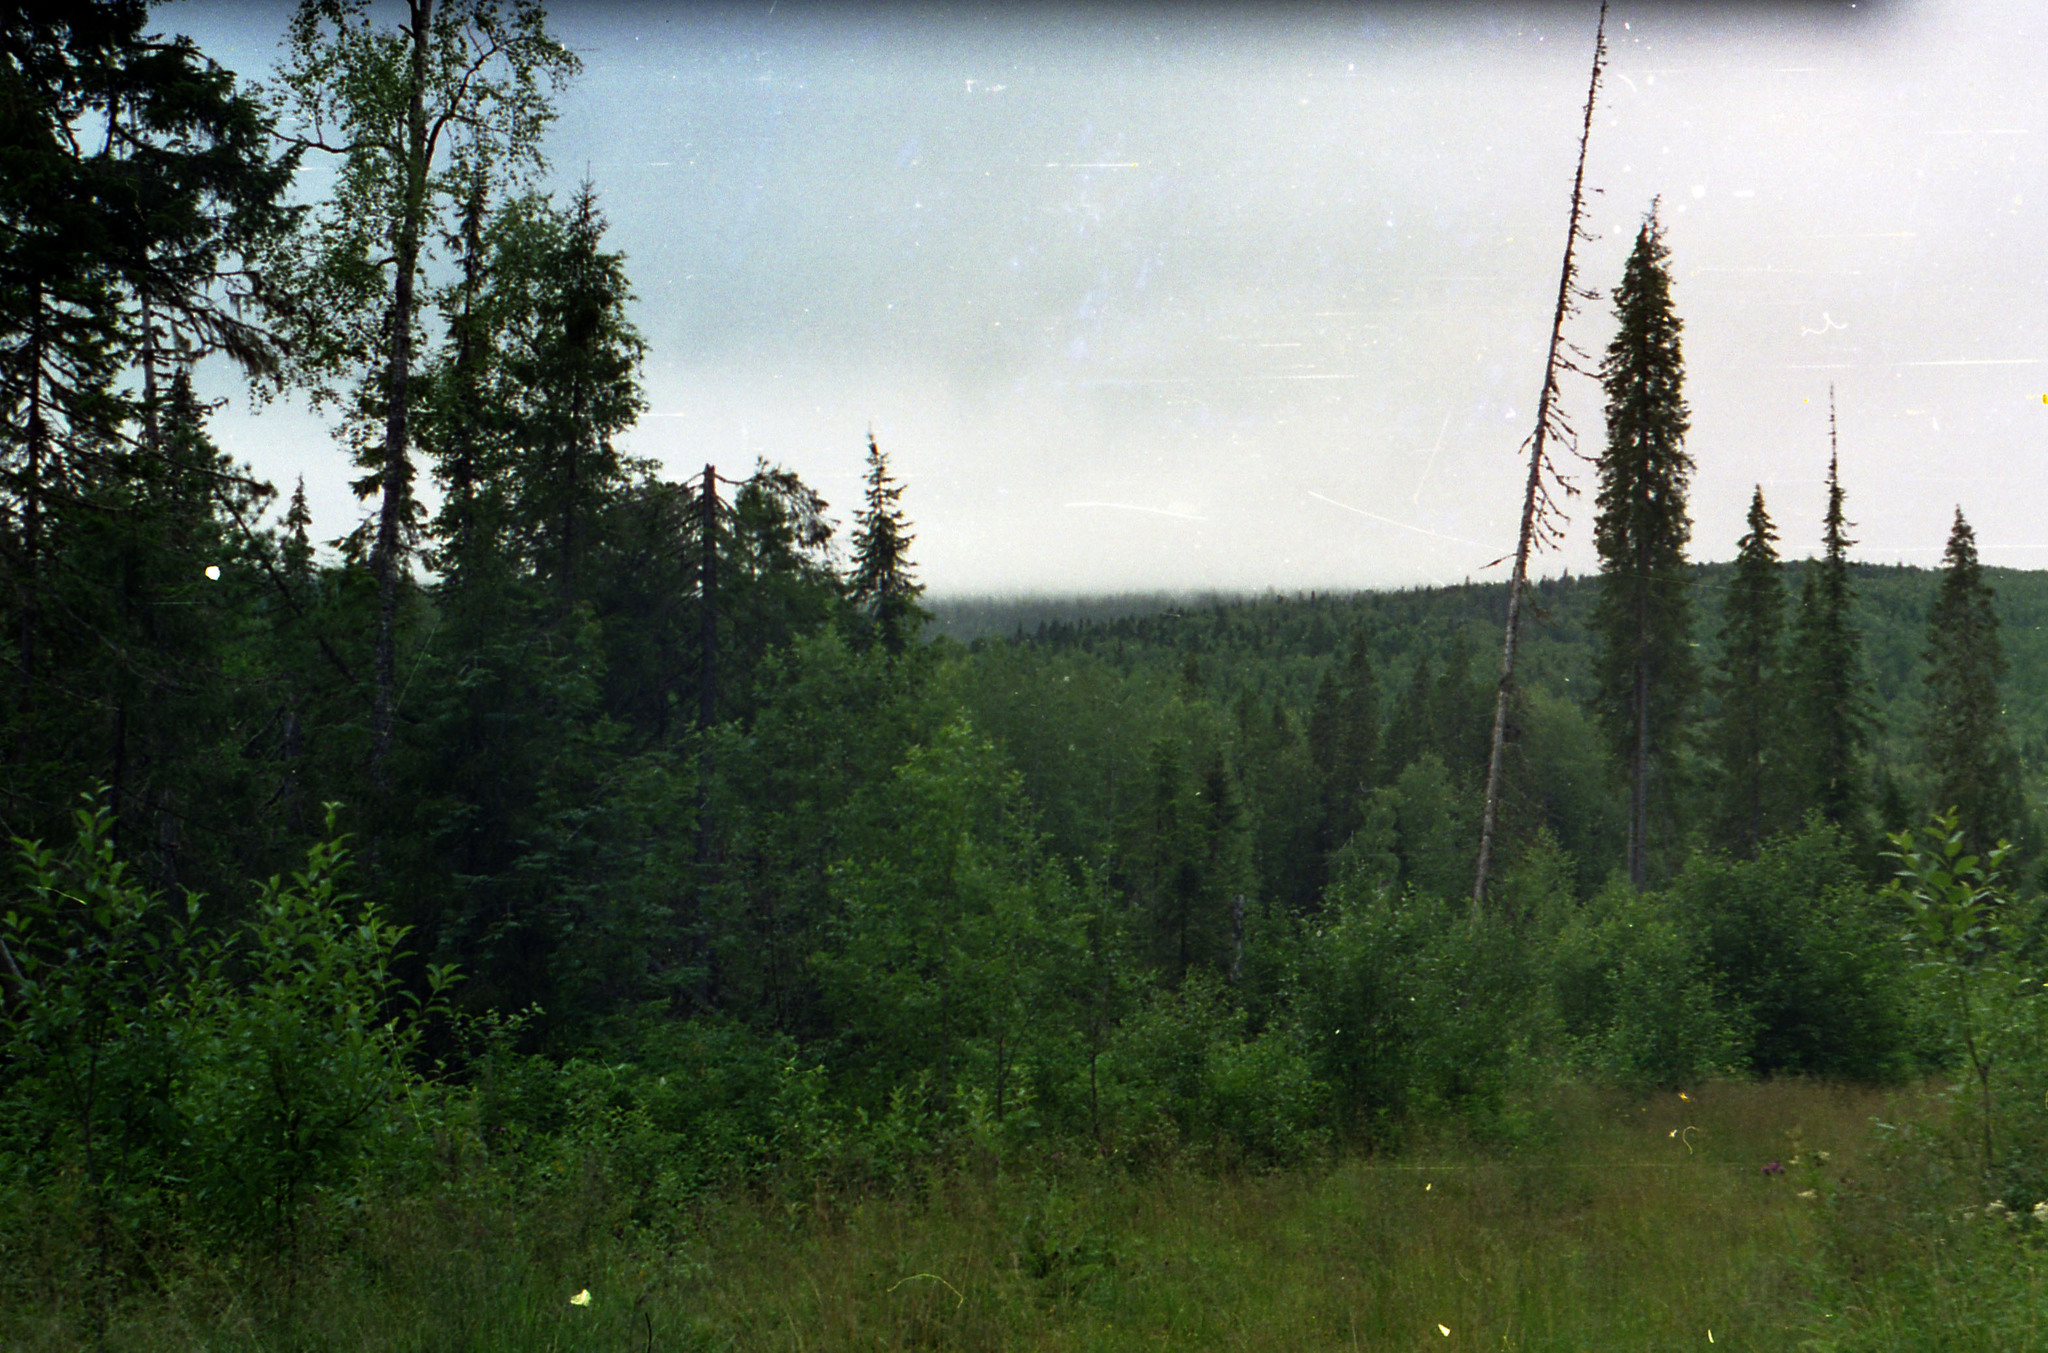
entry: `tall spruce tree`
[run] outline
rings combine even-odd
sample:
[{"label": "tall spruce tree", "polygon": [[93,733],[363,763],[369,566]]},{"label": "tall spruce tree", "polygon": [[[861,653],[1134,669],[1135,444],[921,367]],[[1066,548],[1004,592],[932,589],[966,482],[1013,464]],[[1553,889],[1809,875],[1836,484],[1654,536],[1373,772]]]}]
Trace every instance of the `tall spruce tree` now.
[{"label": "tall spruce tree", "polygon": [[1627,872],[1637,888],[1646,884],[1651,798],[1665,795],[1698,675],[1690,647],[1690,578],[1684,554],[1691,528],[1685,500],[1693,463],[1683,444],[1690,418],[1682,393],[1681,322],[1672,310],[1668,254],[1654,204],[1641,227],[1614,296],[1619,327],[1599,371],[1606,394],[1607,445],[1597,463],[1600,482],[1596,539],[1602,570],[1593,626],[1598,647],[1595,706],[1629,785]]},{"label": "tall spruce tree", "polygon": [[887,461],[870,430],[864,503],[857,515],[853,543],[853,572],[849,584],[849,598],[858,606],[866,608],[885,647],[892,652],[901,652],[921,617],[915,599],[924,589],[915,581],[907,547],[915,540],[899,502],[903,488],[889,473]]},{"label": "tall spruce tree", "polygon": [[1711,736],[1711,748],[1719,765],[1713,834],[1719,844],[1743,856],[1754,857],[1771,824],[1782,821],[1777,812],[1784,798],[1785,756],[1782,733],[1784,595],[1782,565],[1774,545],[1777,538],[1759,485],[1754,493],[1723,611],[1720,670],[1715,683],[1721,704]]},{"label": "tall spruce tree", "polygon": [[[625,313],[631,297],[622,254],[601,248],[606,223],[587,180],[565,210],[543,201],[513,203],[494,233],[493,279],[500,291],[502,373],[493,401],[507,425],[509,451],[504,492],[511,547],[557,597],[567,602],[583,599],[595,585],[581,576],[586,559],[601,547],[601,523],[624,495],[631,469],[612,442],[645,408],[638,377],[645,344]],[[463,357],[459,343],[450,358]]]},{"label": "tall spruce tree", "polygon": [[1973,532],[1958,508],[1944,558],[1945,574],[1929,617],[1925,712],[1919,733],[1924,763],[1928,771],[1934,811],[1956,809],[1970,851],[1980,854],[2001,839],[2017,839],[2022,815],[2017,755],[2004,724],[2000,680],[2006,670],[1992,588],[1982,578]]},{"label": "tall spruce tree", "polygon": [[1847,550],[1851,545],[1839,477],[1832,389],[1830,393],[1830,460],[1822,558],[1807,564],[1795,626],[1789,707],[1792,712],[1797,761],[1797,809],[1817,811],[1861,841],[1868,837],[1869,777],[1866,759],[1875,728],[1861,634],[1853,620],[1854,595],[1848,572]]}]

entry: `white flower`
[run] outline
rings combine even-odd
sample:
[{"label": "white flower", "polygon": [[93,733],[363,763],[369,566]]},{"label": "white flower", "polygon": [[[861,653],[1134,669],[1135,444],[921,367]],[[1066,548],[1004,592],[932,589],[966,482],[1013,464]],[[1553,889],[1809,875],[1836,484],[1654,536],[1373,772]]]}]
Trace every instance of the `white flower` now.
[{"label": "white flower", "polygon": [[2037,1223],[2048,1225],[2048,1200],[2038,1201],[2032,1210],[2032,1215]]},{"label": "white flower", "polygon": [[570,1305],[586,1307],[592,1304],[592,1297],[590,1292],[587,1288],[580,1291],[569,1299]]}]

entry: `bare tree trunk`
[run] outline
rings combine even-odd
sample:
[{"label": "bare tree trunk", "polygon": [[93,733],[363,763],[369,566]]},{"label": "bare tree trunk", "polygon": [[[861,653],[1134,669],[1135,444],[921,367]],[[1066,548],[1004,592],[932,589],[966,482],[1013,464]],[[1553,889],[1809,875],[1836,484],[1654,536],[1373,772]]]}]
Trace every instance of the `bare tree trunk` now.
[{"label": "bare tree trunk", "polygon": [[1557,409],[1560,373],[1576,367],[1566,352],[1561,328],[1584,294],[1576,286],[1575,247],[1584,236],[1581,223],[1585,212],[1584,167],[1605,56],[1604,25],[1608,5],[1602,0],[1571,201],[1570,219],[1535,429],[1529,441],[1530,457],[1518,538],[1510,580],[1501,674],[1498,682],[1479,848],[1471,904],[1471,917],[1476,925],[1482,913],[1493,857],[1504,766],[1504,754],[1529,557],[1533,549],[1556,540],[1560,511],[1546,484],[1546,477],[1573,491],[1557,474],[1549,458],[1548,443],[1553,433],[1572,446],[1576,441]]},{"label": "bare tree trunk", "polygon": [[373,666],[372,784],[385,788],[394,717],[395,642],[404,522],[409,509],[412,472],[408,448],[408,412],[415,274],[419,258],[427,192],[427,123],[424,100],[428,74],[428,48],[434,0],[409,0],[411,55],[406,133],[406,187],[397,234],[385,393],[387,402],[381,482],[382,496],[372,562],[378,585],[378,613]]},{"label": "bare tree trunk", "polygon": [[26,1002],[28,987],[27,980],[6,943],[4,936],[0,936],[0,997],[4,997],[4,1005],[9,1008],[17,1008]]},{"label": "bare tree trunk", "polygon": [[1649,703],[1650,683],[1647,657],[1638,656],[1634,684],[1636,727],[1631,754],[1630,818],[1628,844],[1628,871],[1632,886],[1640,893],[1647,884],[1647,833],[1649,786]]},{"label": "bare tree trunk", "polygon": [[1229,984],[1234,987],[1239,984],[1242,972],[1245,908],[1245,894],[1239,892],[1233,896],[1230,910],[1232,949],[1228,975]]},{"label": "bare tree trunk", "polygon": [[699,726],[706,729],[715,721],[716,705],[717,616],[716,611],[716,532],[718,509],[715,466],[707,465],[704,470],[701,509],[703,514],[699,580],[700,603],[699,620]]},{"label": "bare tree trunk", "polygon": [[29,755],[29,716],[34,708],[37,631],[39,627],[39,578],[41,543],[41,488],[49,437],[45,407],[43,369],[45,352],[44,301],[41,286],[35,286],[29,297],[32,313],[28,362],[29,397],[26,425],[27,461],[22,504],[22,560],[20,574],[20,631],[18,655],[20,686],[14,754],[17,760],[26,761]]},{"label": "bare tree trunk", "polygon": [[453,444],[449,465],[449,494],[454,504],[450,553],[458,571],[466,571],[472,561],[475,506],[476,456],[475,452],[476,372],[483,355],[475,333],[475,310],[482,283],[482,229],[487,185],[481,168],[472,177],[462,216],[463,268],[461,322],[457,335],[454,367],[462,404],[451,437]]},{"label": "bare tree trunk", "polygon": [[[714,842],[711,818],[711,744],[709,736],[716,714],[716,667],[717,643],[716,582],[717,475],[714,465],[705,465],[700,505],[702,514],[699,568],[699,607],[698,740],[695,841],[697,916],[700,923],[711,914]],[[716,962],[715,949],[707,957],[706,988],[699,1001],[707,1003],[711,992],[711,974]]]}]

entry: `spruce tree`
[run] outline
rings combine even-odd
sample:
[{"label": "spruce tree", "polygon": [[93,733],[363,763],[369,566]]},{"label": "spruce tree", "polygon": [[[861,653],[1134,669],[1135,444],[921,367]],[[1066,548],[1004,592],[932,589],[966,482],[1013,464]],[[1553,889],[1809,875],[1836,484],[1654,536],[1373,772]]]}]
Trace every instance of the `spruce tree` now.
[{"label": "spruce tree", "polygon": [[1734,573],[1723,608],[1720,670],[1716,682],[1721,706],[1710,741],[1720,769],[1713,829],[1718,843],[1746,857],[1753,858],[1782,804],[1785,772],[1782,728],[1784,595],[1782,565],[1774,545],[1777,536],[1758,485],[1748,513],[1748,532],[1740,539]]},{"label": "spruce tree", "polygon": [[[1797,808],[1818,811],[1828,822],[1844,828],[1859,840],[1867,837],[1869,779],[1866,757],[1876,727],[1863,660],[1862,637],[1851,616],[1854,602],[1846,554],[1851,544],[1838,471],[1838,455],[1831,450],[1823,556],[1806,567],[1795,627],[1789,704],[1797,745]],[[1831,449],[1835,438],[1831,392],[1830,424]]]},{"label": "spruce tree", "polygon": [[1309,752],[1316,771],[1321,800],[1322,843],[1325,853],[1339,849],[1362,822],[1366,800],[1380,781],[1379,690],[1364,634],[1355,634],[1344,667],[1327,671],[1316,689],[1308,727]]},{"label": "spruce tree", "polygon": [[1603,570],[1593,624],[1597,645],[1595,707],[1629,784],[1627,872],[1637,887],[1645,885],[1651,798],[1668,794],[1670,771],[1697,678],[1690,647],[1689,576],[1684,554],[1691,528],[1685,500],[1693,461],[1683,447],[1690,416],[1682,394],[1681,323],[1671,307],[1668,256],[1654,206],[1642,225],[1614,296],[1619,327],[1599,371],[1606,394],[1607,445],[1597,463],[1600,482],[1595,538]]},{"label": "spruce tree", "polygon": [[868,612],[886,649],[900,653],[922,615],[914,601],[924,588],[914,580],[908,548],[914,539],[899,503],[903,488],[889,473],[887,461],[870,430],[864,504],[857,516],[854,537],[854,569],[849,585],[849,598]]},{"label": "spruce tree", "polygon": [[2006,671],[1992,589],[1983,581],[1972,530],[1958,508],[1944,558],[1945,574],[1929,617],[1926,679],[1927,703],[1919,733],[1935,811],[1956,810],[1970,851],[1981,854],[1999,840],[2018,837],[2021,814],[2017,756],[2003,721],[2000,679]]},{"label": "spruce tree", "polygon": [[[601,548],[602,523],[624,497],[630,468],[612,441],[645,409],[638,376],[645,345],[626,313],[631,294],[621,254],[601,248],[607,225],[587,180],[565,210],[537,200],[512,204],[494,227],[492,273],[504,349],[502,375],[495,402],[509,425],[511,447],[502,489],[513,544],[528,569],[564,601],[586,600],[597,584],[582,577],[586,559]],[[459,337],[450,364],[462,357]]]},{"label": "spruce tree", "polygon": [[[1493,692],[1473,679],[1474,648],[1465,628],[1454,628],[1443,652],[1443,664],[1430,692],[1428,724],[1430,741],[1427,747],[1435,752],[1460,788],[1485,775],[1488,763],[1490,729],[1488,715]],[[1518,724],[1522,702],[1519,694],[1510,700],[1510,725]],[[1406,764],[1402,767],[1388,767],[1388,779]],[[1504,780],[1503,785],[1512,793],[1512,785]]]},{"label": "spruce tree", "polygon": [[1417,657],[1409,679],[1395,698],[1382,744],[1383,760],[1389,775],[1397,775],[1423,752],[1437,745],[1433,723],[1436,674],[1430,653],[1423,651]]}]

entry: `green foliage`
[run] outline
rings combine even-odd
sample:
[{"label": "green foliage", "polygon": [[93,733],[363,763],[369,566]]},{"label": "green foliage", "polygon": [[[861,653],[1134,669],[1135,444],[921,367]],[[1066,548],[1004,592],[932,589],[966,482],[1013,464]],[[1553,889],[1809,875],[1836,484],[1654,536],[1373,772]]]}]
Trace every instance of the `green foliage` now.
[{"label": "green foliage", "polygon": [[1246,897],[1255,889],[1251,829],[1230,755],[1227,728],[1207,701],[1170,700],[1150,751],[1148,767],[1121,825],[1111,881],[1130,898],[1135,938],[1143,954],[1170,985],[1197,969],[1227,974],[1240,957],[1234,916],[1241,914]]},{"label": "green foliage", "polygon": [[829,887],[837,918],[827,944],[812,955],[840,1050],[834,1061],[848,1070],[851,1101],[877,1112],[890,1090],[924,1074],[955,1104],[979,1091],[997,1124],[1025,1105],[1029,1086],[1057,1065],[1073,1026],[1059,1008],[1053,976],[1078,962],[1086,944],[1076,894],[1055,865],[1040,858],[1015,779],[988,744],[958,721],[945,726],[931,744],[911,749],[850,859],[832,871]]},{"label": "green foliage", "polygon": [[154,1233],[184,1225],[231,1244],[260,1239],[292,1250],[303,1211],[314,1196],[337,1197],[375,1163],[389,1164],[416,1145],[425,1089],[415,1065],[423,1025],[454,978],[446,969],[429,970],[425,1004],[406,998],[392,970],[403,933],[339,890],[348,856],[329,819],[329,839],[313,847],[303,872],[267,883],[247,924],[229,933],[200,929],[201,899],[189,893],[181,912],[137,882],[115,854],[108,807],[95,801],[75,812],[76,839],[64,853],[18,841],[21,887],[4,919],[6,947],[20,974],[8,983],[2,1063],[9,1114],[0,1123],[0,1186],[37,1198],[54,1227],[74,1222],[91,1234],[99,1281],[128,1264]]},{"label": "green foliage", "polygon": [[1987,855],[1996,842],[2019,837],[2023,814],[2016,754],[2005,729],[2001,680],[2007,670],[1992,589],[1983,581],[1972,530],[1958,509],[1945,554],[1942,584],[1929,614],[1926,652],[1928,697],[1919,732],[1934,808],[1955,810],[1971,853]]},{"label": "green foliage", "polygon": [[1714,687],[1720,704],[1707,742],[1718,766],[1712,835],[1716,843],[1741,855],[1753,857],[1785,808],[1790,788],[1782,715],[1786,689],[1782,639],[1785,599],[1773,528],[1759,487],[1755,490],[1722,611],[1720,670]]},{"label": "green foliage", "polygon": [[410,1000],[392,969],[405,933],[340,889],[350,861],[329,806],[327,838],[310,849],[304,871],[266,881],[238,944],[218,946],[191,992],[191,1026],[184,1036],[195,1059],[189,1081],[190,1106],[184,1115],[199,1162],[191,1180],[196,1200],[241,1230],[291,1237],[306,1195],[346,1184],[400,1126],[408,1098],[418,1084],[413,1064],[422,1030],[421,1016],[435,1014],[455,975],[445,967],[428,968],[424,1004]]},{"label": "green foliage", "polygon": [[705,857],[695,876],[690,960],[703,970],[699,993],[704,1003],[774,1028],[809,1037],[830,1037],[810,956],[827,949],[837,921],[832,870],[850,859],[888,806],[884,788],[912,750],[944,728],[947,711],[929,689],[928,671],[916,660],[896,663],[880,646],[857,649],[835,628],[793,642],[764,660],[752,699],[756,709],[750,726],[724,725],[707,738],[698,773],[704,777]]},{"label": "green foliage", "polygon": [[2048,1196],[2048,1154],[2041,1145],[2048,1122],[2048,1058],[2041,1049],[2048,1032],[2048,1005],[2040,972],[2012,951],[2006,930],[2013,907],[2001,873],[2011,848],[2003,842],[1981,857],[1969,851],[1966,833],[1955,813],[1935,813],[1926,826],[1897,833],[1891,840],[1898,871],[1886,891],[1911,917],[1905,939],[1915,955],[1952,1055],[1959,1054],[1971,1094],[1958,1100],[1958,1128],[1973,1142],[1980,1176],[1988,1188]]},{"label": "green foliage", "polygon": [[1615,295],[1618,329],[1599,370],[1606,395],[1607,444],[1598,461],[1600,480],[1595,540],[1601,562],[1600,597],[1592,622],[1598,642],[1594,706],[1630,790],[1628,875],[1639,889],[1646,881],[1652,799],[1668,810],[1673,787],[1668,783],[1683,749],[1697,673],[1691,646],[1690,573],[1684,559],[1692,525],[1685,505],[1693,461],[1683,447],[1690,416],[1682,394],[1681,324],[1671,307],[1668,253],[1654,207],[1640,229]]},{"label": "green foliage", "polygon": [[923,586],[915,582],[907,547],[915,540],[899,502],[904,489],[889,474],[887,460],[869,431],[865,501],[856,521],[851,572],[847,582],[848,598],[855,606],[864,608],[885,648],[899,653],[913,637],[924,615],[915,605]]},{"label": "green foliage", "polygon": [[1391,838],[1384,836],[1399,864],[1392,879],[1430,896],[1447,897],[1456,895],[1471,869],[1476,813],[1470,795],[1453,782],[1448,770],[1433,752],[1425,752],[1401,772],[1392,785],[1375,794],[1365,836],[1391,828]]},{"label": "green foliage", "polygon": [[1186,1145],[1222,1163],[1284,1164],[1298,1161],[1330,1141],[1322,1120],[1328,1092],[1313,1072],[1304,1032],[1278,1023],[1252,1032],[1241,1006],[1213,976],[1196,972],[1174,990],[1156,990],[1119,1025],[1105,1059],[1105,1124],[1117,1149],[1142,1161]]},{"label": "green foliage", "polygon": [[1558,1017],[1570,1056],[1587,1071],[1622,1083],[1669,1087],[1697,1082],[1730,1066],[1741,1056],[1742,1029],[1715,1001],[1711,979],[1699,947],[1664,895],[1640,892],[1617,879],[1565,920],[1552,939],[1548,958]]},{"label": "green foliage", "polygon": [[1868,752],[1876,730],[1862,637],[1852,613],[1855,599],[1847,562],[1849,539],[1836,457],[1830,456],[1823,558],[1807,568],[1792,637],[1793,655],[1789,707],[1793,717],[1798,806],[1815,809],[1860,842],[1868,830],[1869,782]]},{"label": "green foliage", "polygon": [[1906,1075],[1927,1052],[1897,935],[1897,910],[1865,883],[1852,839],[1815,816],[1800,834],[1772,839],[1753,862],[1702,855],[1692,859],[1668,890],[1672,906],[1696,937],[1721,1006],[1745,1036],[1739,1059],[1757,1074],[1801,1073],[1886,1082]]},{"label": "green foliage", "polygon": [[1342,1121],[1351,1132],[1373,1140],[1398,1136],[1410,1119],[1426,1122],[1457,1114],[1482,1133],[1508,1126],[1513,1096],[1535,1075],[1545,1033],[1540,978],[1528,951],[1504,921],[1469,926],[1462,907],[1442,896],[1396,891],[1362,868],[1341,871],[1326,894],[1324,914],[1301,937],[1296,1011],[1317,1077],[1330,1086]]},{"label": "green foliage", "polygon": [[[335,156],[336,179],[303,233],[273,260],[290,289],[286,320],[293,329],[295,374],[332,399],[341,394],[336,384],[370,373],[380,381],[395,344],[403,354],[425,293],[414,289],[431,233],[470,196],[479,174],[494,185],[517,183],[541,168],[540,141],[554,114],[550,98],[580,66],[576,58],[547,34],[539,6],[500,0],[464,0],[413,7],[406,26],[377,23],[364,0],[303,0],[290,21],[275,115],[305,148]],[[394,304],[403,310],[402,328],[388,325]]]},{"label": "green foliage", "polygon": [[[924,641],[899,485],[874,441],[846,569],[822,498],[786,468],[669,481],[613,444],[642,411],[629,281],[588,184],[565,208],[525,193],[570,57],[529,0],[421,0],[395,28],[363,0],[305,0],[291,24],[280,102],[302,151],[336,152],[334,189],[282,244],[284,174],[258,111],[181,41],[137,45],[142,6],[113,1],[1,19],[20,134],[1,193],[0,494],[9,743],[0,788],[16,836],[42,835],[81,782],[108,781],[58,851],[27,843],[0,935],[0,1273],[47,1252],[107,1331],[122,1292],[185,1291],[178,1265],[232,1264],[254,1286],[279,1255],[287,1313],[306,1253],[401,1284],[374,1250],[384,1215],[492,1217],[473,1254],[543,1256],[656,1243],[671,1274],[720,1208],[766,1207],[782,1237],[871,1195],[926,1199],[965,1180],[1114,1179],[1116,1170],[1298,1165],[1337,1145],[1463,1135],[1526,1147],[1535,1088],[1563,1073],[1640,1088],[1730,1072],[1892,1079],[1928,1063],[1967,1064],[1976,1171],[2009,1193],[2048,1187],[2048,1008],[2039,1001],[2044,908],[2014,901],[1968,833],[2019,822],[2018,777],[2048,749],[2048,693],[2000,688],[1999,615],[2025,673],[2048,649],[2039,579],[1985,586],[1961,517],[1930,626],[1922,574],[1854,569],[1832,468],[1825,559],[1808,567],[1792,662],[1780,655],[1782,586],[1760,493],[1734,571],[1686,565],[1686,410],[1667,259],[1653,213],[1616,294],[1597,581],[1542,581],[1514,703],[1495,908],[1464,918],[1493,689],[1473,638],[1496,634],[1497,588],[1192,603],[973,648]],[[317,557],[302,491],[273,534],[258,523],[274,494],[216,453],[182,367],[213,348],[332,402],[381,508],[331,564]],[[1137,1261],[1051,1210],[1001,1221],[1012,1276],[1068,1303],[1124,1291]],[[1900,812],[1924,779],[1969,814],[1899,838],[1901,882],[1874,895],[1861,835],[1874,792]],[[289,362],[221,305],[223,271],[264,250]],[[1694,662],[1719,658],[1718,780],[1682,776]],[[360,881],[342,840],[309,807],[335,797],[365,803]],[[1692,636],[1685,595],[1699,578],[1731,584],[1719,634]],[[563,1299],[526,1276],[527,1330],[569,1346]],[[428,523],[410,494],[413,451],[431,455],[444,509]],[[1667,811],[1661,892],[1644,892],[1651,803]],[[116,133],[96,159],[68,131],[102,116]],[[505,1208],[561,1231],[503,1240]],[[1579,1188],[1514,1180],[1514,1205]],[[1925,744],[1877,732],[1875,700]],[[1618,750],[1633,788],[1624,808],[1605,763]]]},{"label": "green foliage", "polygon": [[[592,561],[603,559],[604,530],[626,494],[633,470],[611,443],[644,408],[637,375],[645,344],[624,313],[631,296],[621,255],[601,248],[606,223],[587,182],[564,209],[534,194],[515,197],[475,227],[461,277],[441,290],[449,333],[442,349],[421,373],[419,440],[432,457],[445,497],[436,531],[446,543],[444,564],[455,572],[510,566],[533,577],[562,604],[596,594],[603,579],[590,577]],[[481,200],[464,206],[481,214]]]},{"label": "green foliage", "polygon": [[77,1229],[92,1260],[93,1304],[101,1320],[112,1293],[109,1282],[168,1212],[181,1174],[189,1020],[182,999],[190,983],[185,952],[192,941],[198,899],[189,897],[181,915],[135,879],[113,850],[111,813],[103,803],[89,802],[74,812],[75,840],[63,854],[17,839],[19,882],[3,918],[8,976],[0,1058],[0,1189]]},{"label": "green foliage", "polygon": [[1326,671],[1311,704],[1307,728],[1308,747],[1316,772],[1322,802],[1320,836],[1326,852],[1343,844],[1361,824],[1368,799],[1385,774],[1380,752],[1381,716],[1378,686],[1364,634],[1355,636],[1344,666]]}]

